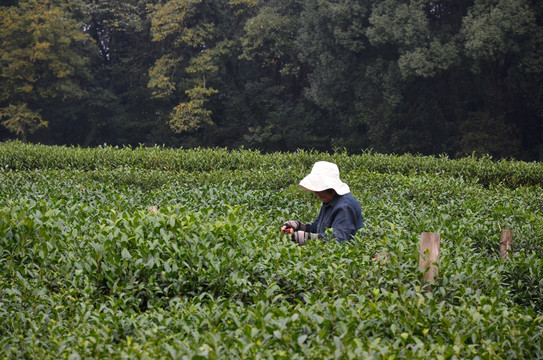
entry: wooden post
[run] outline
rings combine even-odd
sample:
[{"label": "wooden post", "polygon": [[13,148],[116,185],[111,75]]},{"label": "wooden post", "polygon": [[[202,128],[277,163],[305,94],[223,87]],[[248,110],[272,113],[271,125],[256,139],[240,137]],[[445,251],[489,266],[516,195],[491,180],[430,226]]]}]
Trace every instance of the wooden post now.
[{"label": "wooden post", "polygon": [[512,248],[513,244],[513,231],[511,230],[504,230],[500,229],[501,236],[500,241],[500,255],[503,259],[508,260],[509,258],[509,252]]},{"label": "wooden post", "polygon": [[424,281],[431,282],[429,281],[434,281],[435,276],[437,276],[438,272],[437,266],[433,263],[439,263],[440,249],[440,234],[436,233],[423,232],[421,233],[420,252],[421,254],[419,258],[419,267],[424,270]]}]

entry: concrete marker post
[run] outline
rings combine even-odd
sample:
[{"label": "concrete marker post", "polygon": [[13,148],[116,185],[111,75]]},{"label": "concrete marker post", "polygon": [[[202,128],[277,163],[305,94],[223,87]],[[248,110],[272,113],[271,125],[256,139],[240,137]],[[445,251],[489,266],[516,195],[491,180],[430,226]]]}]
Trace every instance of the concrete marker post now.
[{"label": "concrete marker post", "polygon": [[423,279],[427,282],[433,282],[438,274],[438,269],[436,265],[439,261],[440,251],[440,234],[438,233],[423,232],[421,235],[420,248],[419,267],[424,270],[424,275]]},{"label": "concrete marker post", "polygon": [[506,230],[500,229],[500,255],[502,259],[507,260],[509,259],[509,253],[513,246],[513,231],[511,230]]}]

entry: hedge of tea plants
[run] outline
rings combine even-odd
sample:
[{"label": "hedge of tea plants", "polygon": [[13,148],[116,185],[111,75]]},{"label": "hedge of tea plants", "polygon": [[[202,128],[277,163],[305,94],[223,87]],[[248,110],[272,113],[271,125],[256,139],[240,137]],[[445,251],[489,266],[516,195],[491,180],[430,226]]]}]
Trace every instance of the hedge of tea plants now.
[{"label": "hedge of tea plants", "polygon": [[[87,358],[124,359],[128,358],[199,359],[236,358],[281,359],[363,358],[386,359],[488,359],[543,358],[543,205],[541,164],[476,158],[454,160],[443,157],[304,152],[262,154],[253,150],[140,148],[66,148],[8,142],[0,145],[0,358],[78,359]],[[350,245],[316,241],[299,248],[278,231],[285,219],[314,220],[320,207],[318,199],[296,186],[316,160],[336,161],[343,177],[362,206],[365,223],[364,232]],[[424,230],[441,234],[441,253],[436,282],[426,284],[418,266],[420,235]],[[499,255],[500,229],[514,230],[514,246],[507,261]]]}]

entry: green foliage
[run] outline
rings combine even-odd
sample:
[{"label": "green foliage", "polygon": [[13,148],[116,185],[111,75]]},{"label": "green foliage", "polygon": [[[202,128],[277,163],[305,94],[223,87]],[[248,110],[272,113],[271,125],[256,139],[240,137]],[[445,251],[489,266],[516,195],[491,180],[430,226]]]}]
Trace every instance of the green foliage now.
[{"label": "green foliage", "polygon": [[[486,113],[475,112],[470,114],[466,120],[461,123],[463,135],[459,144],[461,149],[465,151],[472,151],[478,154],[491,153],[496,153],[504,149],[513,156],[519,147],[520,140],[518,137],[518,129],[512,124],[508,123],[503,115],[493,114],[492,112]],[[489,126],[492,126],[494,130],[491,132],[488,131]]]},{"label": "green foliage", "polygon": [[[51,169],[113,170],[125,166],[136,169],[178,171],[191,173],[193,177],[200,171],[203,178],[207,173],[237,171],[244,174],[253,171],[254,176],[264,174],[270,167],[280,175],[288,176],[289,182],[295,182],[295,173],[309,171],[315,161],[322,159],[335,162],[346,171],[364,171],[388,174],[415,175],[440,175],[463,178],[486,187],[503,186],[513,189],[520,186],[541,186],[543,182],[543,165],[538,162],[526,162],[504,159],[497,161],[488,156],[471,156],[458,159],[451,159],[445,156],[435,157],[427,157],[411,155],[388,155],[369,152],[354,156],[342,151],[331,153],[300,150],[294,153],[280,153],[264,154],[257,150],[216,148],[173,149],[159,146],[149,147],[140,146],[135,148],[104,146],[93,148],[50,146],[27,144],[16,141],[0,143],[0,163],[5,169],[18,170]],[[228,175],[224,172],[217,181],[226,180]],[[243,181],[253,182],[251,176]],[[271,183],[265,183],[262,187],[267,187]]]},{"label": "green foliage", "polygon": [[140,6],[145,3],[145,1],[137,0],[119,1],[121,0],[106,0],[108,1],[92,2],[87,2],[86,12],[94,17],[96,21],[100,23],[99,26],[110,34],[132,31],[139,32],[143,31],[143,25],[140,16]]},{"label": "green foliage", "polygon": [[[459,358],[540,358],[543,354],[542,284],[543,214],[540,183],[528,185],[528,178],[541,172],[538,164],[471,158],[457,160],[372,154],[356,156],[310,152],[261,154],[257,151],[214,149],[123,148],[103,147],[92,149],[39,146],[17,143],[2,143],[0,155],[0,357],[13,358],[232,358],[411,358],[422,359]],[[319,200],[295,186],[317,158],[336,161],[354,196],[361,202],[365,221],[364,233],[351,245],[315,242],[302,248],[293,244],[277,230],[284,219],[312,220],[318,212]],[[438,278],[429,288],[424,282],[417,262],[420,231],[433,231],[441,233],[441,253]],[[514,248],[508,261],[501,260],[499,253],[499,227],[514,230]],[[499,170],[505,182],[479,182]],[[378,261],[374,255],[388,252],[386,260]],[[157,206],[157,212],[149,211],[147,206]],[[504,186],[515,178],[513,187]]]},{"label": "green foliage", "polygon": [[372,26],[368,30],[367,34],[371,42],[376,44],[392,42],[408,49],[416,47],[427,41],[427,29],[429,25],[429,20],[424,12],[423,2],[419,1],[415,1],[409,4],[393,0],[387,0],[376,4],[369,20]]},{"label": "green foliage", "polygon": [[[248,147],[265,151],[330,150],[338,146],[358,155],[369,148],[380,153],[448,154],[456,158],[472,155],[529,160],[542,160],[543,38],[543,12],[541,2],[524,0],[442,0],[438,1],[362,0],[230,0],[101,0],[73,0],[65,1],[23,0],[2,2],[0,8],[0,110],[11,115],[2,119],[16,138],[40,143],[91,146],[105,144],[138,146],[160,144],[179,147]],[[28,119],[44,121],[38,131],[23,124]],[[7,130],[2,131],[2,141],[10,136]]]},{"label": "green foliage", "polygon": [[501,1],[487,1],[477,2],[466,17],[462,29],[462,34],[465,38],[466,54],[476,59],[491,60],[496,60],[501,58],[505,54],[514,54],[521,50],[519,45],[526,39],[530,37],[533,31],[536,31],[535,16],[528,2],[524,0],[503,0]]},{"label": "green foliage", "polygon": [[175,90],[175,85],[172,79],[172,75],[175,71],[175,67],[178,61],[170,56],[165,56],[156,61],[155,66],[149,71],[150,78],[148,86],[153,89],[153,96],[158,97],[166,97],[171,95]]},{"label": "green foliage", "polygon": [[26,141],[26,135],[31,134],[41,127],[47,126],[47,122],[42,119],[40,115],[30,110],[25,103],[20,105],[11,105],[5,108],[0,108],[0,120],[7,118],[1,122],[8,130],[16,134]]},{"label": "green foliage", "polygon": [[174,45],[177,46],[184,44],[190,46],[197,47],[205,44],[207,36],[205,29],[211,24],[206,24],[198,25],[198,7],[202,6],[203,0],[177,0],[156,4],[151,14],[153,41],[162,41],[169,37],[174,37]]},{"label": "green foliage", "polygon": [[[2,117],[8,117],[2,124],[25,140],[27,136],[39,128],[47,125],[48,121],[43,119],[41,112],[44,107],[70,98],[82,98],[86,93],[80,83],[89,77],[88,64],[88,55],[84,50],[89,39],[81,30],[81,24],[76,21],[65,4],[52,3],[35,0],[18,1],[18,6],[0,7],[0,38],[2,42],[0,49],[0,109],[2,109]],[[79,4],[74,2],[73,7]]]},{"label": "green foliage", "polygon": [[296,24],[294,18],[279,14],[280,8],[263,7],[257,15],[247,21],[244,28],[244,36],[241,42],[243,48],[243,52],[240,56],[241,59],[252,60],[259,58],[258,63],[265,67],[272,65],[284,66],[289,62],[293,47],[295,40],[296,33],[295,28]]},{"label": "green foliage", "polygon": [[212,124],[212,111],[207,108],[207,103],[211,94],[216,94],[218,90],[209,86],[219,69],[219,57],[228,53],[228,41],[221,41],[229,34],[220,34],[217,29],[225,19],[222,17],[220,5],[214,2],[199,1],[171,1],[155,5],[149,16],[151,20],[151,32],[153,36],[153,41],[162,43],[171,48],[163,56],[156,61],[154,67],[150,71],[150,78],[148,86],[154,89],[153,95],[160,97],[179,96],[181,101],[173,107],[168,122],[172,130],[177,133],[192,131],[206,124]]},{"label": "green foliage", "polygon": [[180,132],[189,131],[197,129],[204,124],[211,124],[211,111],[205,109],[205,105],[208,100],[208,96],[217,93],[217,89],[197,87],[186,91],[190,99],[190,102],[183,102],[174,107],[169,123],[172,129],[176,132]]}]

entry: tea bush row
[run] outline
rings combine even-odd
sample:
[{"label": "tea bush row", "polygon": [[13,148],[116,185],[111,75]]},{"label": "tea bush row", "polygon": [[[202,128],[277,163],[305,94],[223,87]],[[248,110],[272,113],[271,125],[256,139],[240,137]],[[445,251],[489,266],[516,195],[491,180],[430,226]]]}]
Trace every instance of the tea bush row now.
[{"label": "tea bush row", "polygon": [[13,170],[60,169],[97,170],[125,167],[149,170],[188,172],[188,173],[238,170],[245,173],[249,179],[252,172],[288,172],[297,176],[310,170],[313,163],[318,160],[327,160],[337,163],[342,171],[362,170],[381,173],[395,173],[407,175],[428,174],[440,174],[445,176],[460,177],[474,181],[486,186],[501,184],[510,187],[543,185],[543,164],[536,162],[525,162],[510,160],[495,161],[489,157],[467,157],[453,160],[444,155],[438,157],[407,155],[386,155],[367,152],[357,155],[352,155],[339,151],[330,154],[311,151],[300,151],[293,153],[279,153],[263,154],[257,151],[245,149],[230,150],[223,148],[206,149],[202,148],[188,149],[174,149],[156,146],[155,147],[119,148],[105,145],[97,148],[66,147],[25,144],[15,141],[0,143],[0,167]]}]

